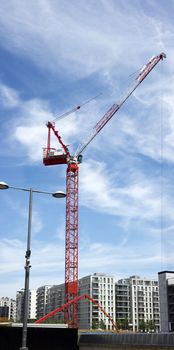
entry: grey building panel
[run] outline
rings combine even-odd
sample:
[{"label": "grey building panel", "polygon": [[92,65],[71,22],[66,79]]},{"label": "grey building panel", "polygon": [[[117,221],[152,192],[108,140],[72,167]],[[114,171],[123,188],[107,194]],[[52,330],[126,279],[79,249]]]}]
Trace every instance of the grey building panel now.
[{"label": "grey building panel", "polygon": [[159,284],[160,304],[160,309],[161,327],[161,331],[164,332],[174,332],[174,272],[172,271],[163,271],[158,273]]}]

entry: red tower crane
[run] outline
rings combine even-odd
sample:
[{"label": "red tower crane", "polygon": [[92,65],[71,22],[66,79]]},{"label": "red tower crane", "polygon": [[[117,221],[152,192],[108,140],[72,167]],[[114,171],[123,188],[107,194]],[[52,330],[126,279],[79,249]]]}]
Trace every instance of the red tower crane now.
[{"label": "red tower crane", "polygon": [[[160,54],[151,58],[148,62],[140,71],[133,83],[122,97],[118,103],[112,105],[112,106],[99,121],[94,127],[92,132],[84,143],[80,145],[74,155],[71,155],[67,146],[63,143],[59,134],[55,129],[55,122],[47,122],[48,132],[48,139],[47,146],[43,151],[43,162],[45,166],[52,165],[67,164],[66,179],[66,223],[65,246],[65,303],[69,305],[65,310],[64,313],[65,322],[68,323],[68,326],[74,328],[78,327],[78,302],[70,303],[73,299],[78,300],[78,177],[79,165],[82,161],[82,156],[81,154],[87,146],[102,129],[120,108],[129,97],[156,65],[158,62],[166,57],[165,53],[160,53]],[[62,149],[61,154],[57,152],[55,148],[51,148],[50,142],[51,130],[56,137],[58,142]],[[76,106],[72,111],[80,110],[80,106]],[[69,113],[65,113],[66,116]]]}]

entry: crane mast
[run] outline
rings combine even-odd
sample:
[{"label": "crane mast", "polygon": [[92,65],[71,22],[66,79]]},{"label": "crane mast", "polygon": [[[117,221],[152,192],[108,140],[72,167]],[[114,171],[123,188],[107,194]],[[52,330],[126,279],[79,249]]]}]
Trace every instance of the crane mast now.
[{"label": "crane mast", "polygon": [[[67,168],[66,179],[66,221],[65,244],[65,303],[78,297],[78,179],[78,175],[79,169],[78,164],[70,161]],[[78,328],[78,302],[72,304],[64,311],[64,322],[69,324],[67,325],[72,328]]]},{"label": "crane mast", "polygon": [[[64,320],[68,325],[69,327],[76,328],[78,327],[78,255],[78,183],[79,165],[82,161],[82,157],[81,153],[117,112],[129,97],[157,64],[158,62],[166,57],[165,53],[161,53],[157,56],[152,57],[144,67],[140,71],[133,83],[125,93],[121,99],[109,109],[94,127],[92,133],[88,136],[87,140],[80,145],[74,155],[71,155],[67,146],[62,141],[58,131],[56,131],[54,122],[47,122],[48,132],[47,148],[43,148],[43,161],[44,165],[67,164],[66,179],[66,221],[65,244],[65,302],[68,306],[64,311]],[[55,148],[51,148],[50,144],[51,130],[56,137],[58,142],[62,149],[62,153],[60,155]],[[78,110],[81,107],[77,106],[74,110]],[[75,302],[71,302],[74,298]]]}]

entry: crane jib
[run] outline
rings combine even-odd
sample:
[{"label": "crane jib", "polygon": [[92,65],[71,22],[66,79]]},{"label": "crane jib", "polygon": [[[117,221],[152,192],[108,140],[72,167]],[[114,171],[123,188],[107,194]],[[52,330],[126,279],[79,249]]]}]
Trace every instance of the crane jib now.
[{"label": "crane jib", "polygon": [[142,82],[144,79],[150,72],[160,60],[164,60],[162,59],[167,57],[166,56],[164,53],[159,54],[161,55],[155,57],[155,56],[150,59],[149,61],[143,68],[140,72],[136,79],[137,80],[140,82]]},{"label": "crane jib", "polygon": [[95,125],[95,129],[97,132],[98,133],[111,118],[116,112],[119,108],[120,106],[118,104],[114,104],[106,113],[99,122]]},{"label": "crane jib", "polygon": [[93,129],[93,133],[91,134],[90,132],[89,136],[84,143],[80,144],[76,152],[75,151],[75,156],[78,156],[89,144],[101,130],[113,116],[120,108],[129,97],[136,89],[151,71],[156,65],[159,61],[164,59],[165,57],[166,59],[166,54],[163,52],[156,56],[153,56],[141,70],[139,74],[136,78],[132,85],[129,87],[121,98],[118,103],[114,104],[105,114],[94,127]]}]

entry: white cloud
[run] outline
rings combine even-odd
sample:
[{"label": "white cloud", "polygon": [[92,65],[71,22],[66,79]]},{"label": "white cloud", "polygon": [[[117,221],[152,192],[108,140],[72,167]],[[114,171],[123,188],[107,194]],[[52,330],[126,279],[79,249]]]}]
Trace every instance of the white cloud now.
[{"label": "white cloud", "polygon": [[[147,270],[152,276],[157,278],[157,272],[160,270],[162,259],[165,266],[170,266],[174,263],[173,256],[173,227],[163,232],[165,239],[163,248],[165,252],[161,258],[161,249],[160,230],[157,232],[149,231],[145,241],[141,239],[136,242],[133,239],[134,233],[128,235],[125,241],[125,234],[117,238],[118,232],[115,235],[115,239],[110,240],[108,232],[107,235],[107,242],[95,239],[91,239],[88,234],[84,233],[85,241],[82,237],[83,243],[79,245],[79,278],[87,274],[95,272],[104,272],[123,279],[126,276],[130,276],[133,272],[141,275],[144,273],[147,277]],[[64,242],[57,242],[56,238],[51,242],[33,239],[32,246],[31,263],[32,267],[30,271],[30,288],[37,288],[42,285],[49,284],[58,284],[64,282]],[[0,289],[2,295],[9,295],[14,297],[17,290],[23,288],[24,284],[24,271],[23,267],[25,263],[24,257],[26,248],[24,243],[16,239],[1,239],[0,246],[1,253],[0,258],[0,274],[1,278]],[[166,249],[168,245],[172,246],[170,250]],[[142,243],[144,248],[142,252]],[[141,231],[138,235],[142,235]],[[10,280],[15,281],[10,283]]]},{"label": "white cloud", "polygon": [[1,239],[0,244],[0,249],[1,253],[0,260],[0,273],[3,274],[18,272],[21,268],[23,261],[22,259],[25,251],[24,245],[21,241],[16,239],[12,240],[6,239]]},{"label": "white cloud", "polygon": [[[40,99],[33,99],[25,101],[18,97],[18,108],[14,115],[16,116],[10,123],[11,132],[5,140],[13,149],[13,144],[17,143],[18,155],[25,152],[30,162],[42,161],[42,149],[47,146],[47,138],[48,130],[46,126],[47,121],[51,121],[55,119],[55,114],[51,110],[51,108],[48,102]],[[69,146],[70,153],[71,152],[76,150],[71,148],[82,139],[86,131],[92,125],[93,117],[98,111],[95,101],[92,104],[93,111],[90,119],[88,116],[89,110],[85,109],[80,110],[80,115],[76,113],[73,113],[66,118],[62,119],[55,124],[55,129],[58,130],[64,144]],[[61,147],[54,133],[51,130],[51,147],[60,148]],[[4,85],[5,90],[10,90],[10,88]],[[13,90],[14,93],[19,96],[19,94]],[[81,127],[85,124],[85,128]],[[64,111],[59,113],[61,114],[65,112]]]},{"label": "white cloud", "polygon": [[[55,242],[48,244],[42,241],[33,240],[32,245],[32,251],[30,260],[32,267],[30,271],[31,275],[31,285],[35,288],[39,287],[42,284],[47,284],[47,281],[51,279],[55,281],[55,273],[62,276],[62,280],[64,275],[63,273],[64,263],[64,246]],[[1,253],[0,258],[0,270],[1,282],[0,287],[1,293],[7,288],[6,292],[4,292],[4,296],[8,294],[8,284],[4,285],[4,279],[8,280],[13,279],[16,281],[11,285],[11,289],[9,292],[14,297],[16,290],[23,288],[24,282],[24,273],[25,255],[26,247],[24,242],[23,244],[20,240],[14,239],[1,239],[0,244],[0,249]],[[39,280],[41,284],[39,286]]]},{"label": "white cloud", "polygon": [[[165,161],[173,163],[174,159],[173,126],[173,85],[170,78],[168,78],[166,83],[170,86],[166,89],[164,87],[164,77],[163,80],[157,78],[157,81],[150,84],[146,84],[137,89],[134,95],[138,101],[135,105],[135,101],[133,98],[131,104],[127,105],[127,102],[123,107],[123,109],[118,112],[116,121],[114,116],[112,122],[105,128],[105,132],[102,134],[105,144],[105,148],[115,150],[121,150],[128,153],[145,155],[153,160],[158,162]],[[159,92],[159,86],[162,82],[163,87]],[[98,144],[98,149],[101,147]]]},{"label": "white cloud", "polygon": [[[104,242],[102,243],[95,240],[92,243],[89,239],[83,247],[80,246],[79,257],[79,275],[80,277],[92,272],[99,271],[115,275],[119,273],[121,278],[125,277],[125,274],[130,275],[132,270],[139,274],[144,268],[145,265],[148,270],[153,263],[153,273],[154,275],[160,268],[161,261],[159,252],[159,248],[155,240],[156,249],[151,245],[147,244],[148,249],[140,252],[136,244],[131,244],[131,249],[130,251],[129,242],[125,244],[108,243]],[[42,241],[34,241],[32,246],[31,263],[32,267],[30,271],[30,287],[35,289],[42,285],[49,284],[64,283],[64,244],[56,243],[45,243]],[[25,251],[25,245],[18,240],[11,240],[6,239],[1,240],[0,247],[2,253],[0,257],[0,270],[1,280],[0,289],[2,294],[7,295],[15,296],[16,290],[23,288],[24,282],[24,273],[23,268],[25,261],[24,257]],[[4,277],[10,281],[10,275],[14,282],[11,286],[5,282],[4,284]],[[167,258],[166,263],[172,263],[173,259],[172,251],[171,254]],[[121,270],[117,268],[114,266],[121,266]]]},{"label": "white cloud", "polygon": [[0,84],[0,98],[1,106],[3,106],[5,108],[9,109],[17,107],[19,104],[19,96],[16,90],[13,89],[1,83]]},{"label": "white cloud", "polygon": [[[115,276],[119,273],[119,278],[123,278],[131,275],[132,271],[136,274],[142,275],[145,271],[146,276],[148,270],[153,273],[153,277],[157,277],[156,273],[160,270],[161,264],[160,247],[155,240],[154,244],[148,244],[148,242],[144,244],[144,248],[142,252],[142,242],[140,246],[136,244],[131,244],[131,250],[129,246],[130,240],[127,245],[122,246],[119,244],[100,243],[95,241],[96,242],[88,242],[88,246],[83,250],[79,252],[80,269],[79,273],[81,277],[92,272],[97,271],[103,272],[111,274]],[[169,256],[165,255],[165,266],[174,262],[172,254],[170,252]]]},{"label": "white cloud", "polygon": [[[88,75],[101,69],[118,67],[121,62],[123,65],[135,67],[141,55],[152,51],[152,47],[159,50],[165,41],[164,38],[166,32],[163,28],[167,25],[165,17],[163,25],[159,19],[145,14],[141,5],[136,7],[129,1],[126,5],[109,1],[100,1],[96,4],[95,2],[91,1],[87,4],[83,2],[80,3],[65,1],[61,3],[46,1],[37,1],[23,2],[16,0],[8,2],[3,1],[1,5],[1,44],[7,49],[30,57],[36,63],[54,71],[60,71],[63,67],[67,72],[77,77]],[[135,53],[134,47],[139,47],[139,52]],[[145,38],[149,40],[145,46]],[[141,26],[139,25],[141,17]]]},{"label": "white cloud", "polygon": [[[114,180],[107,172],[105,163],[95,162],[92,159],[88,162],[85,161],[80,168],[80,180],[82,195],[85,205],[91,206],[97,210],[120,216],[128,216],[133,219],[138,217],[144,213],[143,217],[150,218],[160,216],[160,198],[156,191],[159,191],[154,181],[150,182],[141,175],[140,180],[137,172],[134,179],[127,182],[127,186],[123,188],[118,186],[114,187]],[[101,144],[106,141],[106,148],[112,152],[120,148],[126,150],[129,148],[134,153],[138,152],[149,156],[154,159],[160,160],[161,153],[160,136],[156,127],[156,117],[151,120],[148,117],[149,125],[146,121],[138,120],[127,116],[121,117],[120,115],[116,138],[112,127],[108,128],[99,140],[94,146],[101,150]],[[37,161],[42,159],[42,155],[43,139],[46,147],[47,130],[44,122],[49,119],[54,119],[53,114],[48,103],[37,99],[25,101],[20,100],[19,116],[13,126],[14,130],[12,133],[12,141],[17,140],[25,149],[28,156],[31,161]],[[85,127],[89,126],[92,122],[87,118],[88,111],[82,112],[80,116],[72,115],[68,118],[60,121],[60,133],[65,144],[74,139],[79,139],[85,132],[81,126],[85,123]],[[162,155],[169,159],[169,155],[173,154],[172,149],[172,100],[170,94],[165,98],[170,113],[169,124],[170,136],[166,136],[166,142],[168,145],[167,154]],[[53,146],[58,147],[56,138],[53,136]],[[97,114],[96,103],[91,106]],[[171,215],[170,209],[167,216]],[[145,128],[147,134],[143,134]],[[165,203],[168,209],[169,204]],[[109,148],[107,145],[109,139]],[[160,178],[158,184],[160,184]]]},{"label": "white cloud", "polygon": [[[26,222],[26,226],[27,228],[28,216],[28,205],[25,207],[20,203],[18,199],[10,199],[10,197],[8,197],[7,202],[9,208],[15,212],[15,216],[16,214],[16,213],[21,217],[19,218],[24,218]],[[32,212],[32,230],[34,234],[39,233],[43,228],[43,222],[39,212],[33,209]],[[29,197],[28,195],[27,202],[28,202]]]},{"label": "white cloud", "polygon": [[28,156],[31,161],[37,161],[42,159],[42,143],[45,135],[44,128],[40,128],[42,127],[40,126],[33,125],[32,127],[22,126],[17,127],[15,132],[14,137],[26,150],[26,152]]},{"label": "white cloud", "polygon": [[[135,219],[148,220],[154,220],[161,217],[161,190],[162,192],[161,183],[161,178],[157,179],[156,177],[148,179],[143,174],[138,171],[134,171],[129,177],[126,181],[126,185],[117,184],[117,180],[111,175],[107,169],[106,164],[91,160],[88,161],[80,167],[80,182],[81,204],[93,209],[110,214],[127,218],[131,220]],[[166,186],[165,190],[167,191],[163,199],[163,204],[165,208],[165,216],[171,221],[173,217],[171,208],[172,206],[172,202]],[[121,177],[124,181],[124,175],[122,169],[120,169],[120,173],[117,173],[117,178],[119,182]]]},{"label": "white cloud", "polygon": [[[38,99],[34,99],[26,101],[20,100],[20,105],[18,111],[18,115],[11,126],[13,128],[13,132],[9,135],[8,142],[13,143],[16,141],[18,142],[18,147],[21,143],[22,152],[25,150],[29,160],[33,162],[38,160],[41,161],[42,157],[42,148],[46,145],[47,139],[47,135],[46,122],[53,119],[53,116],[50,110],[49,104],[45,101],[42,101]],[[42,143],[45,142],[45,144]]]}]

